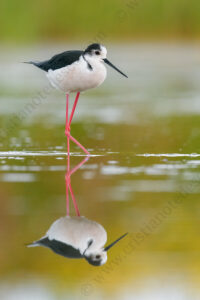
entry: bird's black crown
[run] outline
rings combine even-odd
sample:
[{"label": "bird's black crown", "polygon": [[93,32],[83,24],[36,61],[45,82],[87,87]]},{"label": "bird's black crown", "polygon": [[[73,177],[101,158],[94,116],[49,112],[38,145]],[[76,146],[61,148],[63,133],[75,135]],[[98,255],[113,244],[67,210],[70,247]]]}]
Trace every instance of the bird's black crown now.
[{"label": "bird's black crown", "polygon": [[101,50],[101,48],[100,44],[96,43],[92,43],[94,44],[89,45],[84,52],[87,53],[91,53],[93,49],[94,50]]}]

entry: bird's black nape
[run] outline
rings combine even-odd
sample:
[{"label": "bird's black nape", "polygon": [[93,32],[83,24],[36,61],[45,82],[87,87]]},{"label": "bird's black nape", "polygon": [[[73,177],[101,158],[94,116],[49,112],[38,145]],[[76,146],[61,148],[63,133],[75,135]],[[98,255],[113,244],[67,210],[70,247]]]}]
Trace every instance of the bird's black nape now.
[{"label": "bird's black nape", "polygon": [[92,43],[94,44],[90,44],[85,50],[84,53],[91,53],[93,49],[94,50],[101,50],[101,47],[99,43]]}]

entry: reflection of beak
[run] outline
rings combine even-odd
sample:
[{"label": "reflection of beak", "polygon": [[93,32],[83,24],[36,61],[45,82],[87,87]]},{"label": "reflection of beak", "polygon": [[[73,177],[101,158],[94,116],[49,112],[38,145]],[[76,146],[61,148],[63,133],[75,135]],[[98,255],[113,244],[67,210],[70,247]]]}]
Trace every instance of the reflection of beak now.
[{"label": "reflection of beak", "polygon": [[126,233],[120,237],[116,240],[106,247],[105,246],[104,251],[107,251],[118,242],[128,234],[129,233]]},{"label": "reflection of beak", "polygon": [[117,71],[124,76],[128,78],[128,76],[126,75],[116,67],[107,59],[105,59],[107,58],[103,59],[105,63],[112,67],[113,68]]}]

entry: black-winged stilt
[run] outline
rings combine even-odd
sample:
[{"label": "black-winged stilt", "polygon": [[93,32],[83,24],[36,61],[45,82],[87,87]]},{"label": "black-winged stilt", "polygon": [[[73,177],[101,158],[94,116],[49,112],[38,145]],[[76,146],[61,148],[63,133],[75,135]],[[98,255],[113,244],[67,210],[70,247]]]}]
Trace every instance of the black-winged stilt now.
[{"label": "black-winged stilt", "polygon": [[104,246],[107,240],[107,234],[103,226],[98,223],[94,221],[89,220],[83,216],[79,217],[75,217],[65,216],[55,221],[50,227],[46,234],[40,239],[27,246],[32,247],[41,246],[49,248],[55,253],[68,258],[84,258],[92,265],[96,266],[100,266],[106,263],[107,259],[107,251],[119,241],[128,234],[127,233],[123,235],[109,245],[105,247]]},{"label": "black-winged stilt", "polygon": [[[45,61],[39,62],[35,62],[31,61],[27,63],[32,64],[48,73],[47,76],[52,86],[66,93],[66,122],[65,133],[68,139],[68,154],[69,152],[69,140],[71,140],[75,143],[88,155],[89,153],[75,138],[71,136],[70,131],[70,127],[77,103],[79,98],[80,92],[90,89],[94,88],[102,84],[106,77],[107,72],[105,67],[104,62],[126,77],[128,77],[116,67],[106,58],[107,54],[107,50],[104,46],[97,43],[95,43],[88,46],[85,51],[76,50],[68,51],[58,54],[54,56],[50,59]],[[69,94],[74,92],[77,93],[70,117],[68,122],[68,112]]]}]

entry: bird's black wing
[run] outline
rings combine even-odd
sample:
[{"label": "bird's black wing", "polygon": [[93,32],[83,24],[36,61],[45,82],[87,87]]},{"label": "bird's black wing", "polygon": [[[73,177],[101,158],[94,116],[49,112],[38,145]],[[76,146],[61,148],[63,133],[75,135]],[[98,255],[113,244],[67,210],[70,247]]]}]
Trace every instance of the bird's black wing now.
[{"label": "bird's black wing", "polygon": [[54,239],[53,240],[49,240],[48,237],[46,237],[34,243],[38,243],[36,244],[42,246],[49,248],[54,252],[57,254],[61,255],[68,258],[81,258],[83,257],[78,249],[75,248],[70,245],[64,243]]},{"label": "bird's black wing", "polygon": [[83,53],[83,51],[77,50],[73,50],[69,51],[66,51],[61,53],[54,56],[50,59],[45,61],[39,62],[32,62],[34,61],[27,62],[31,64],[32,64],[41,69],[45,71],[47,71],[50,69],[54,70],[70,65],[76,61],[79,60],[80,57]]}]

